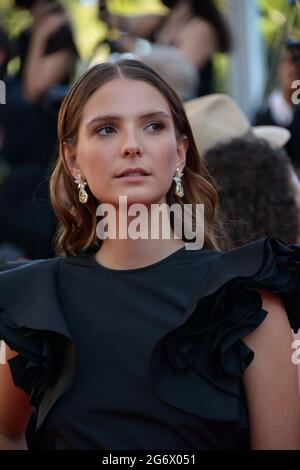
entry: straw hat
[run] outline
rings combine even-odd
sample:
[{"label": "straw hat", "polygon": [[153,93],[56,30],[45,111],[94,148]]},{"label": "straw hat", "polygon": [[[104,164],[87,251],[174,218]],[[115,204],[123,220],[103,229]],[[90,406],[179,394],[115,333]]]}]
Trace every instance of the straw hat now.
[{"label": "straw hat", "polygon": [[285,128],[274,126],[252,126],[245,115],[228,95],[222,94],[213,94],[187,101],[184,105],[190,123],[198,150],[201,155],[216,144],[224,142],[232,139],[251,135],[254,137],[263,138],[269,142],[272,146],[282,147],[287,143],[291,136],[290,132]]}]

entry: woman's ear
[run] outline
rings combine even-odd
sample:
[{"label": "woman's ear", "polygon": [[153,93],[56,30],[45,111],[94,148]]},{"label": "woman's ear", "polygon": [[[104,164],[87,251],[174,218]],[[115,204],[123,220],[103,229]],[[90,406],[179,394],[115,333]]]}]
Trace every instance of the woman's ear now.
[{"label": "woman's ear", "polygon": [[62,143],[61,153],[62,151],[65,157],[65,161],[69,171],[75,179],[78,174],[78,173],[82,174],[81,170],[77,162],[77,158],[76,149],[72,144],[66,142]]},{"label": "woman's ear", "polygon": [[185,167],[186,161],[186,154],[189,147],[189,140],[187,136],[183,135],[178,139],[177,144],[177,152],[176,167],[182,169]]}]

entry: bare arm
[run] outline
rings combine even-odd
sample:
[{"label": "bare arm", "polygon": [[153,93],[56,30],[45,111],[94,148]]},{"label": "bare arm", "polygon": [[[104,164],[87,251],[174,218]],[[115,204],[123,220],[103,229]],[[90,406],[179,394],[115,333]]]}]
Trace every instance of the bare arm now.
[{"label": "bare arm", "polygon": [[189,27],[184,30],[184,36],[179,40],[178,48],[187,59],[197,68],[201,68],[211,56],[215,52],[217,51],[217,40],[214,28],[207,22],[197,18],[195,18]]},{"label": "bare arm", "polygon": [[137,16],[132,16],[114,15],[110,13],[106,10],[101,12],[100,19],[106,23],[110,27],[118,29],[121,31],[129,33],[135,36],[145,38],[149,38],[152,33],[156,28],[159,24],[163,17],[162,15],[151,14],[147,15]]},{"label": "bare arm", "polygon": [[[15,386],[13,382],[8,364],[1,364],[0,367],[0,450],[22,450],[26,449],[25,431],[31,412],[31,408],[29,402],[29,397],[20,389]],[[17,354],[12,351],[6,346],[6,360],[13,357]]]},{"label": "bare arm", "polygon": [[66,17],[62,14],[52,15],[42,22],[40,26],[33,33],[31,40],[23,76],[23,85],[24,95],[27,100],[34,103],[51,86],[59,82],[70,68],[72,64],[72,52],[66,48],[48,55],[44,55],[44,51],[49,37],[55,31],[66,22]]},{"label": "bare arm", "polygon": [[298,392],[297,373],[297,368],[292,362],[291,357],[293,351],[291,347],[293,338],[287,316],[280,298],[262,290],[263,308],[269,312],[264,322],[244,339],[245,343],[254,351],[255,357],[244,373],[244,383],[248,405],[250,425],[251,448],[258,450],[275,450],[300,449],[300,401]]}]

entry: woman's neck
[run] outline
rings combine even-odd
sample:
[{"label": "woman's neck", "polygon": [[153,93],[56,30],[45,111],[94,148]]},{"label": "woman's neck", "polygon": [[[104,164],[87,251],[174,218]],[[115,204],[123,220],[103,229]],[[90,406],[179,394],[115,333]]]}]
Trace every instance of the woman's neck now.
[{"label": "woman's neck", "polygon": [[[152,206],[143,206],[144,210],[138,211],[139,215],[135,216],[131,215],[126,201],[119,201],[119,205],[112,211],[107,213],[105,218],[97,226],[97,235],[102,242],[101,247],[96,254],[95,258],[99,263],[105,267],[113,269],[132,269],[144,267],[155,263],[165,258],[185,245],[185,243],[182,239],[182,232],[175,231],[179,234],[175,237],[170,218],[170,214],[166,208],[165,200],[163,198],[159,203]],[[177,220],[174,215],[175,227],[183,225],[181,219]]]}]

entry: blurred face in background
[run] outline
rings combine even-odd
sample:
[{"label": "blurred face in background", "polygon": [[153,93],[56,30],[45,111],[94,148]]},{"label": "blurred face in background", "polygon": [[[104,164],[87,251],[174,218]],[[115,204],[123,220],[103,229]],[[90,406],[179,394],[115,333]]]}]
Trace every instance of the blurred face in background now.
[{"label": "blurred face in background", "polygon": [[294,91],[292,87],[292,83],[296,80],[300,80],[300,61],[296,61],[292,53],[288,50],[283,53],[279,65],[279,79],[282,90],[286,98],[290,101],[290,97]]}]

